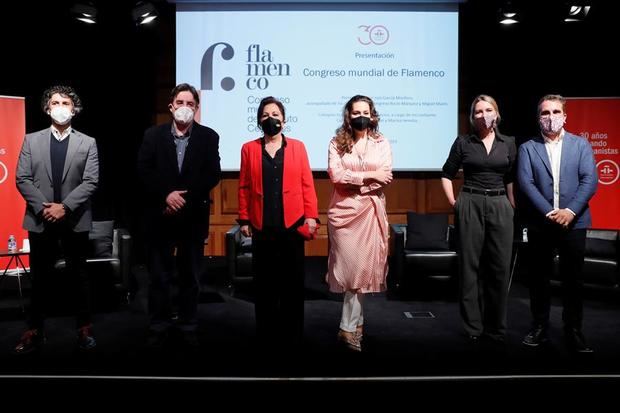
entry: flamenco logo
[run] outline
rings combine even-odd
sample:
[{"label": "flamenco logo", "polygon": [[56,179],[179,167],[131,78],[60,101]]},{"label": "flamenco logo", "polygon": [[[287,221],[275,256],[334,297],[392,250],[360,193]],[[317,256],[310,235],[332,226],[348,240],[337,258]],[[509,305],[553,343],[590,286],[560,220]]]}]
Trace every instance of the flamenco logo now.
[{"label": "flamenco logo", "polygon": [[[224,46],[221,51],[220,57],[226,61],[231,60],[235,54],[234,48],[230,44],[223,42],[218,42],[209,47],[204,54],[201,63],[201,90],[213,90],[213,75],[214,53],[216,48],[221,45]],[[233,78],[229,77],[224,77],[220,83],[221,88],[226,91],[232,90],[235,86],[235,82]]]},{"label": "flamenco logo", "polygon": [[[250,44],[246,50],[246,73],[247,79],[244,85],[250,90],[264,90],[268,88],[272,77],[290,76],[290,65],[287,63],[276,63],[270,50],[262,47],[258,44]],[[227,61],[232,60],[235,55],[235,50],[230,44],[223,42],[219,42],[210,46],[206,51],[203,56],[201,64],[201,90],[213,90],[213,78],[214,58],[215,50],[219,45],[223,46],[220,55],[223,60]],[[224,77],[220,82],[221,88],[226,91],[231,91],[236,85],[235,80],[231,77]]]},{"label": "flamenco logo", "polygon": [[613,161],[608,159],[604,159],[597,163],[597,168],[599,176],[599,183],[606,185],[610,185],[614,183],[619,179],[620,173],[619,168],[617,163]]}]

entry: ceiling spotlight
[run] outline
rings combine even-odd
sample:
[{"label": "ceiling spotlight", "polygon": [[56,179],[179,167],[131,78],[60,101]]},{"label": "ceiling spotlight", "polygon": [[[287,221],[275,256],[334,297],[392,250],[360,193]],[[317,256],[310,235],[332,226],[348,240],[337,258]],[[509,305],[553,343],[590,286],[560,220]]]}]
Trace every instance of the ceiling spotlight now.
[{"label": "ceiling spotlight", "polygon": [[75,3],[71,8],[71,12],[74,18],[82,22],[89,24],[95,24],[97,21],[97,9],[90,3],[87,4],[83,3]]},{"label": "ceiling spotlight", "polygon": [[518,13],[510,12],[506,12],[500,11],[499,18],[500,25],[501,24],[507,24],[505,25],[519,23],[519,18],[517,14]]},{"label": "ceiling spotlight", "polygon": [[153,4],[149,2],[143,2],[139,1],[132,10],[132,16],[137,25],[141,25],[150,23],[158,17],[158,13],[157,10]]},{"label": "ceiling spotlight", "polygon": [[499,23],[505,25],[511,25],[519,22],[519,15],[515,8],[510,4],[512,3],[508,2],[499,9]]},{"label": "ceiling spotlight", "polygon": [[565,22],[576,22],[583,21],[587,16],[590,10],[590,6],[573,5],[568,7],[567,15],[564,19]]}]

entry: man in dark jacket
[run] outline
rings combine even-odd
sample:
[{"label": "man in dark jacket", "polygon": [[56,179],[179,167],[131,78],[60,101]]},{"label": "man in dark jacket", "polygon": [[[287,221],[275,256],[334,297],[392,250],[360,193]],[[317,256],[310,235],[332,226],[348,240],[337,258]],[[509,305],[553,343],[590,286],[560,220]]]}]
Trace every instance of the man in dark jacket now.
[{"label": "man in dark jacket", "polygon": [[150,345],[159,346],[166,340],[174,313],[171,302],[170,287],[176,264],[179,291],[177,323],[188,344],[196,345],[196,317],[200,283],[201,265],[204,254],[204,242],[208,235],[210,204],[210,191],[220,180],[219,136],[215,131],[194,121],[195,114],[199,109],[200,96],[194,86],[184,83],[176,86],[171,93],[169,108],[173,118],[172,122],[152,127],[146,131],[138,156],[138,174],[146,191],[145,208],[147,251],[147,265],[150,277],[149,291]]}]

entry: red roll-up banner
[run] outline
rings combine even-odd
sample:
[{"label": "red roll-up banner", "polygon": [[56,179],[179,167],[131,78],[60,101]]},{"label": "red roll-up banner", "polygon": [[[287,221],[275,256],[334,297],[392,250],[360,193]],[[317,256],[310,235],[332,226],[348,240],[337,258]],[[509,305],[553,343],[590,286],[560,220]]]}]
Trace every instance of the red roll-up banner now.
[{"label": "red roll-up banner", "polygon": [[620,102],[620,98],[591,98],[568,98],[566,108],[567,118],[566,129],[587,139],[591,145],[595,155],[599,181],[597,192],[590,203],[592,215],[592,228],[620,229],[620,172]]},{"label": "red roll-up banner", "polygon": [[[27,231],[22,229],[22,224],[25,208],[25,201],[17,190],[15,182],[15,175],[17,162],[25,133],[25,101],[23,97],[0,96],[0,211],[0,249],[7,250],[9,236],[14,235],[17,241],[18,250],[23,247],[23,240],[28,237]],[[5,270],[9,258],[1,258],[0,263],[0,274]],[[27,257],[22,257],[24,264],[28,265]],[[15,263],[10,266],[15,269]]]}]

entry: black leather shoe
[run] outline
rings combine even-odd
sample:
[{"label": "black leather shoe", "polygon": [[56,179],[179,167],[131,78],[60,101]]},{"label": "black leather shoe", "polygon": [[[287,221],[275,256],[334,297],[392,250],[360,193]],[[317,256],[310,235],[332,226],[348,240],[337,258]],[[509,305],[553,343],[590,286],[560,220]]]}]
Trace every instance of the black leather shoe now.
[{"label": "black leather shoe", "polygon": [[27,354],[39,351],[41,347],[45,341],[45,337],[43,333],[40,329],[30,329],[25,331],[13,351],[17,354]]},{"label": "black leather shoe", "polygon": [[467,336],[468,342],[475,344],[480,342],[480,340],[481,336],[477,335],[468,334]]},{"label": "black leather shoe", "polygon": [[523,339],[522,343],[528,346],[536,347],[549,341],[547,334],[547,329],[543,326],[535,326]]},{"label": "black leather shoe", "polygon": [[200,346],[198,335],[196,331],[185,331],[182,335],[182,343],[186,346],[190,348],[196,348]]},{"label": "black leather shoe", "polygon": [[495,346],[501,346],[505,344],[505,336],[500,334],[494,334],[484,333],[481,337],[481,339],[484,343],[489,344]]},{"label": "black leather shoe", "polygon": [[580,353],[592,353],[593,349],[588,346],[585,338],[583,334],[580,330],[573,328],[565,328],[565,335],[568,347],[572,351]]},{"label": "black leather shoe", "polygon": [[147,338],[146,347],[156,350],[162,349],[169,341],[169,336],[168,329],[162,330],[164,331],[149,330]]},{"label": "black leather shoe", "polygon": [[96,341],[92,333],[92,325],[87,325],[79,328],[78,330],[77,345],[80,350],[89,350],[96,347]]}]

